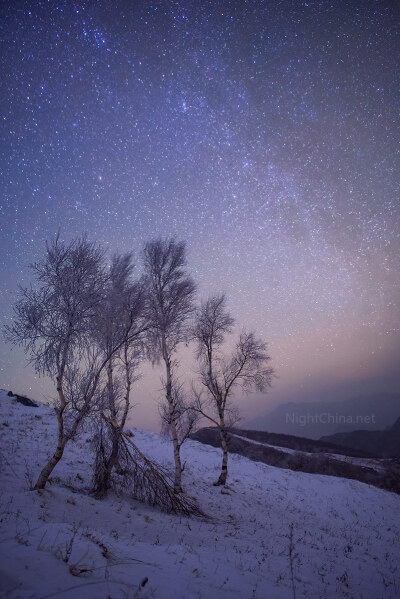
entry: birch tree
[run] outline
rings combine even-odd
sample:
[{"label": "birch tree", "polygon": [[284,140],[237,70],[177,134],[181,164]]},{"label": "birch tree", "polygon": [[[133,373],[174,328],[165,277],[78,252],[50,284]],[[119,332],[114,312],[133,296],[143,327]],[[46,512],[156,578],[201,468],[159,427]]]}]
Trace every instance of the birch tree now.
[{"label": "birch tree", "polygon": [[[130,406],[130,396],[132,384],[138,378],[136,371],[143,352],[143,336],[148,327],[144,287],[141,280],[133,281],[133,266],[131,254],[113,256],[107,280],[104,301],[101,306],[96,321],[94,340],[97,344],[103,357],[107,359],[105,383],[102,395],[102,408],[98,427],[94,481],[96,496],[103,496],[111,486],[111,476],[113,469],[118,469],[119,461],[119,449],[122,443],[121,435],[125,425]],[[112,350],[119,346],[118,352]]]},{"label": "birch tree", "polygon": [[221,472],[216,485],[226,485],[228,470],[228,430],[238,418],[238,414],[232,402],[234,391],[239,387],[248,392],[254,390],[265,391],[271,384],[273,370],[268,364],[271,359],[267,351],[267,345],[257,338],[253,332],[242,332],[236,341],[233,351],[227,356],[223,353],[222,348],[227,335],[231,333],[235,321],[226,309],[226,301],[225,294],[212,296],[202,304],[198,311],[193,332],[194,337],[197,342],[197,356],[200,366],[199,374],[202,387],[201,391],[195,391],[196,397],[196,411],[218,427],[223,454]]},{"label": "birch tree", "polygon": [[181,478],[182,470],[178,424],[179,417],[176,390],[174,386],[178,364],[176,353],[179,345],[187,339],[189,318],[194,310],[194,297],[196,285],[186,270],[186,254],[185,243],[172,240],[156,239],[146,244],[144,250],[144,262],[146,286],[149,299],[150,315],[152,328],[151,343],[153,357],[163,361],[165,368],[165,377],[162,381],[163,385],[166,409],[168,413],[168,426],[173,445],[175,470],[174,471],[174,490],[178,493],[182,491]]},{"label": "birch tree", "polygon": [[56,449],[42,470],[35,485],[35,490],[44,488],[52,471],[61,459],[67,442],[74,437],[81,423],[90,411],[105,361],[101,362],[90,346],[93,318],[102,299],[104,283],[103,253],[100,248],[83,237],[74,240],[68,244],[61,241],[58,235],[55,240],[46,244],[46,254],[43,261],[30,265],[38,286],[20,289],[20,298],[14,309],[15,315],[13,324],[6,329],[6,336],[11,342],[22,345],[30,357],[30,361],[39,374],[48,375],[54,380],[57,392],[55,407],[58,425],[58,435]]}]

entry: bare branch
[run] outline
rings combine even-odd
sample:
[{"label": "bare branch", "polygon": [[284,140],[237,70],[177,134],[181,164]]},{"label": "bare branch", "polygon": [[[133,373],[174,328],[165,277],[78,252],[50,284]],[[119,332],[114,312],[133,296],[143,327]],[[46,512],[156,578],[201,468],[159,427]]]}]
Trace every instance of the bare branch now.
[{"label": "bare branch", "polygon": [[266,344],[256,338],[254,333],[241,332],[231,357],[226,358],[221,350],[226,334],[231,333],[234,320],[226,310],[226,301],[224,295],[214,295],[202,304],[198,311],[195,325],[193,329],[193,335],[197,343],[197,357],[200,364],[200,381],[206,393],[205,401],[202,392],[195,392],[196,400],[195,408],[197,412],[215,424],[219,428],[223,453],[222,469],[218,484],[225,484],[227,475],[228,450],[227,445],[227,429],[239,419],[238,410],[232,403],[233,392],[236,387],[240,387],[246,391],[256,390],[265,391],[270,384],[273,373],[273,369],[267,365],[270,360]]},{"label": "bare branch", "polygon": [[[117,423],[103,416],[104,420],[108,426],[108,430],[118,431],[120,462],[125,475],[120,480],[120,486],[138,500],[146,502],[152,505],[156,505],[166,512],[203,518],[208,518],[194,501],[183,495],[177,495],[169,474],[163,467],[147,458],[127,434],[120,429]],[[103,437],[100,443],[108,443]]]}]

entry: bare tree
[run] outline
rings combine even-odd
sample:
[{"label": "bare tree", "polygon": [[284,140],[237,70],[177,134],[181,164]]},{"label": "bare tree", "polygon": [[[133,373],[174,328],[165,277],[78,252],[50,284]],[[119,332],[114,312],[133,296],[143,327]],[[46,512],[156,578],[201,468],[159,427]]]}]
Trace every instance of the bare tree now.
[{"label": "bare tree", "polygon": [[105,369],[112,356],[120,350],[131,337],[133,324],[135,320],[135,309],[129,310],[120,327],[119,334],[104,351],[93,343],[94,323],[98,321],[99,311],[104,304],[106,277],[103,251],[84,237],[78,238],[68,244],[61,241],[58,235],[55,240],[46,244],[46,254],[43,260],[31,266],[37,282],[37,287],[20,289],[20,298],[15,307],[15,318],[13,324],[5,330],[9,341],[22,345],[31,356],[30,361],[38,373],[52,377],[56,383],[57,395],[55,406],[58,425],[58,434],[56,450],[39,474],[35,489],[44,488],[52,471],[61,459],[66,445],[76,434],[83,420],[96,409],[100,410],[102,397],[101,384]]},{"label": "bare tree", "polygon": [[[96,322],[94,340],[97,344],[103,358],[107,360],[105,385],[102,396],[102,409],[98,425],[94,481],[95,491],[98,496],[103,496],[110,487],[112,470],[119,466],[119,449],[122,443],[121,435],[124,428],[130,405],[130,395],[132,383],[139,378],[135,373],[143,350],[143,335],[148,327],[144,287],[142,281],[133,281],[132,276],[133,267],[131,254],[113,256],[108,276],[104,301],[99,310]],[[121,348],[117,351],[112,350],[117,347]]]},{"label": "bare tree", "polygon": [[144,263],[152,326],[152,337],[151,344],[153,358],[162,359],[164,363],[166,376],[163,382],[166,406],[169,414],[168,421],[169,431],[173,442],[175,469],[174,482],[175,492],[182,492],[181,480],[182,468],[180,456],[180,444],[178,436],[177,421],[178,415],[176,397],[176,389],[174,390],[175,373],[177,368],[176,351],[180,343],[187,339],[188,329],[188,320],[194,309],[193,303],[196,285],[185,269],[186,264],[185,243],[173,240],[157,239],[146,244],[144,250]]},{"label": "bare tree", "polygon": [[198,311],[193,333],[197,343],[197,355],[200,365],[200,380],[204,389],[196,392],[196,411],[215,424],[219,429],[223,454],[221,473],[216,485],[226,485],[228,470],[228,428],[232,426],[238,415],[231,401],[235,388],[240,387],[248,392],[252,390],[265,391],[271,384],[273,369],[267,365],[270,360],[266,344],[256,338],[254,333],[242,332],[236,342],[233,352],[227,358],[221,351],[226,335],[232,332],[234,320],[226,309],[226,297],[222,294],[213,296],[203,303]]},{"label": "bare tree", "polygon": [[104,280],[103,253],[100,248],[83,237],[66,244],[57,236],[55,240],[46,244],[46,254],[43,261],[31,265],[38,287],[20,289],[20,298],[14,309],[15,317],[13,324],[6,329],[6,337],[13,343],[22,345],[31,356],[30,361],[38,373],[50,375],[56,383],[57,396],[55,409],[58,423],[58,438],[56,450],[39,475],[35,488],[44,488],[53,469],[62,457],[66,444],[75,434],[80,424],[89,411],[91,402],[96,392],[99,375],[98,358],[88,347],[93,317],[102,298]]}]

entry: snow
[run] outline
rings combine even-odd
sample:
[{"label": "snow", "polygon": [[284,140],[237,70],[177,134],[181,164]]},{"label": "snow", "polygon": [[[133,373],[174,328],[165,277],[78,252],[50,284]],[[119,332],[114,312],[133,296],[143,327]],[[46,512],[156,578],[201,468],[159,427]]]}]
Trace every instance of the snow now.
[{"label": "snow", "polygon": [[294,454],[299,453],[310,455],[313,455],[306,452],[302,452],[304,451],[297,452],[296,450],[289,448],[258,441],[251,439],[247,437],[231,433],[231,436],[236,438],[256,445],[260,445],[266,447],[278,450],[284,453]]},{"label": "snow", "polygon": [[[218,478],[221,459],[220,450],[189,440],[182,449],[185,465],[183,480],[186,491],[211,518],[207,521],[169,515],[124,496],[111,495],[99,502],[89,494],[92,462],[88,431],[67,447],[64,458],[58,465],[46,490],[38,493],[28,490],[55,444],[56,423],[53,411],[42,404],[37,408],[24,407],[0,391],[0,480],[1,484],[0,597],[7,599],[65,597],[96,599],[108,598],[205,599],[211,598],[282,599],[295,598],[319,598],[386,599],[400,597],[399,496],[356,481],[278,469],[235,455],[230,456],[228,486],[222,489],[211,484]],[[172,465],[172,446],[156,433],[133,430],[133,440],[145,454],[165,465]],[[290,526],[293,530],[293,545],[290,553]]]}]

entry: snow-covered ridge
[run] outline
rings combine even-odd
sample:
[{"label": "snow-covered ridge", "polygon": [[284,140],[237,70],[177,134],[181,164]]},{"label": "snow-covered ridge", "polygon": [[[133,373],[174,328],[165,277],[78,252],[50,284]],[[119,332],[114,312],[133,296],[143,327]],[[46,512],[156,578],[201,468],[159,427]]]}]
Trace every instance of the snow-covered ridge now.
[{"label": "snow-covered ridge", "polygon": [[[99,502],[90,495],[92,458],[88,432],[67,447],[65,456],[53,473],[52,482],[43,493],[28,490],[55,444],[56,424],[53,411],[42,405],[34,409],[18,403],[0,391],[0,478],[1,482],[0,597],[15,599],[22,597],[42,598],[61,597],[97,599],[130,597],[163,599],[226,598],[265,599],[310,598],[394,598],[399,596],[400,532],[400,496],[354,481],[278,469],[235,455],[231,455],[228,487],[223,489],[212,486],[220,472],[220,450],[189,440],[183,447],[185,490],[211,518],[209,522],[168,515],[126,497],[112,495]],[[145,454],[165,465],[172,464],[172,447],[156,433],[133,430],[134,441]]]},{"label": "snow-covered ridge", "polygon": [[[330,453],[325,453],[324,455],[347,463],[354,464],[378,470],[382,469],[382,459],[376,458],[358,458],[342,454]],[[290,448],[278,445],[273,445],[269,443],[257,441],[248,437],[242,436],[235,433],[231,433],[231,436],[251,444],[259,445],[284,452],[292,455],[297,454],[303,455],[311,457],[315,457],[315,453],[292,449]]]}]

